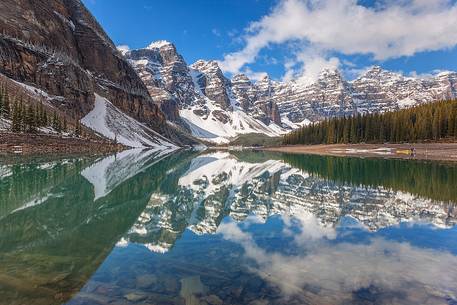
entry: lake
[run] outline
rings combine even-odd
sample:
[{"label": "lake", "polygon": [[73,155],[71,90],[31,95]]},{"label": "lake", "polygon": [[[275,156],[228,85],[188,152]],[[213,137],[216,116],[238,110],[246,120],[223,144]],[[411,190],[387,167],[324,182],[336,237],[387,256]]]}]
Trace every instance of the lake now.
[{"label": "lake", "polygon": [[194,305],[247,304],[252,305],[281,304],[457,304],[457,165],[403,160],[345,158],[254,152],[202,152],[186,151],[169,155],[152,151],[130,150],[108,157],[26,158],[0,162],[0,304],[69,304],[173,304]]}]

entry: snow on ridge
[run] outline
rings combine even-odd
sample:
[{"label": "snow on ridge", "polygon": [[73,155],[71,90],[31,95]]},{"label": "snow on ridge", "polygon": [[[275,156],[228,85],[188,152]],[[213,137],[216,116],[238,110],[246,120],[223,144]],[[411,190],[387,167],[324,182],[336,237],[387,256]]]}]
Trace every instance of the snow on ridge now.
[{"label": "snow on ridge", "polygon": [[149,49],[155,49],[170,45],[172,45],[173,44],[165,40],[159,40],[154,42],[153,42],[146,48]]},{"label": "snow on ridge", "polygon": [[44,91],[34,86],[30,85],[17,81],[13,79],[10,79],[12,82],[18,85],[19,85],[25,89],[31,94],[35,96],[43,98],[47,101],[54,99],[64,99],[64,97],[60,96],[55,96],[51,95]]},{"label": "snow on ridge", "polygon": [[123,55],[125,56],[129,51],[130,53],[130,49],[128,45],[119,45],[116,47],[119,52]]},{"label": "snow on ridge", "polygon": [[398,106],[401,108],[408,108],[413,106],[417,104],[417,101],[415,99],[408,97],[398,101]]},{"label": "snow on ridge", "polygon": [[6,178],[13,175],[13,173],[12,166],[6,165],[0,165],[0,180],[4,178]]},{"label": "snow on ridge", "polygon": [[177,149],[177,147],[162,136],[148,127],[122,112],[107,99],[95,93],[95,102],[94,109],[81,119],[81,123],[87,127],[99,133],[105,137],[112,140],[116,138],[119,143],[132,148],[143,148],[147,147],[167,150],[172,148]]}]

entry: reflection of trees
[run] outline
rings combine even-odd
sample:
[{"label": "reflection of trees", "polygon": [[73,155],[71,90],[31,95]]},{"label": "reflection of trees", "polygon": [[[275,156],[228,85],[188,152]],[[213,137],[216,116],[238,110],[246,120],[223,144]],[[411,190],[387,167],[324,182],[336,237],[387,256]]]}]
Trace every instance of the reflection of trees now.
[{"label": "reflection of trees", "polygon": [[[0,295],[0,299],[7,304],[52,304],[64,302],[80,289],[103,261],[116,243],[131,227],[146,206],[152,194],[167,175],[167,171],[181,161],[182,154],[176,154],[167,158],[120,184],[106,196],[94,202],[94,187],[80,175],[75,173],[74,164],[65,164],[51,169],[47,174],[42,176],[42,183],[47,185],[47,192],[54,195],[43,199],[41,204],[17,211],[4,216],[0,221]],[[36,179],[37,175],[27,175],[19,170],[13,176],[14,181]],[[36,188],[37,194],[32,193],[36,186],[28,187],[32,196],[40,195],[39,187]],[[20,181],[21,185],[29,186],[35,184],[31,181]]]},{"label": "reflection of trees", "polygon": [[325,179],[346,185],[376,187],[380,186],[397,191],[402,191],[436,200],[456,202],[457,198],[457,166],[435,162],[425,162],[385,159],[370,159],[339,157],[328,157],[312,155],[304,155],[282,154],[284,161],[294,166],[311,174],[315,174]]},{"label": "reflection of trees", "polygon": [[20,164],[2,166],[4,176],[0,178],[0,218],[28,203],[45,196],[53,186],[62,182],[69,176],[76,175],[90,162],[90,159],[64,159],[66,160],[53,161],[36,163],[32,162]]}]

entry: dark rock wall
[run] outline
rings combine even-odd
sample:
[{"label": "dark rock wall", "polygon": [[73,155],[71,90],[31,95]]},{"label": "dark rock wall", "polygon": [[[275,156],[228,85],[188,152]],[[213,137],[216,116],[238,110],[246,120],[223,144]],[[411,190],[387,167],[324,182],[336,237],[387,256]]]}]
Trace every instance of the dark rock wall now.
[{"label": "dark rock wall", "polygon": [[76,118],[82,117],[93,108],[94,92],[106,97],[124,112],[154,127],[158,127],[164,124],[165,118],[157,105],[153,103],[145,86],[134,70],[117,50],[115,46],[94,18],[79,0],[1,0],[0,5],[0,28],[2,32],[0,39],[0,72],[15,80],[35,86],[55,96],[62,96],[53,101],[54,105]]}]

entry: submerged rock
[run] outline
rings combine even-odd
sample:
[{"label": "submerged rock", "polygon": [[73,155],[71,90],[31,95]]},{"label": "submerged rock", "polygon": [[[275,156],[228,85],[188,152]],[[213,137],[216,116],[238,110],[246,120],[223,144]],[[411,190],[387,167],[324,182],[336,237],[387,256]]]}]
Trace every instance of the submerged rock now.
[{"label": "submerged rock", "polygon": [[192,277],[188,277],[181,279],[181,285],[180,296],[185,299],[186,303],[186,305],[193,304],[200,304],[200,301],[194,296],[199,295],[201,295],[206,293],[208,289],[207,288],[201,281],[199,276],[190,276]]},{"label": "submerged rock", "polygon": [[134,302],[138,302],[146,299],[147,297],[148,296],[142,293],[136,292],[132,292],[125,295],[124,294],[124,298],[128,300],[129,301]]},{"label": "submerged rock", "polygon": [[147,274],[145,275],[139,275],[136,279],[136,286],[139,288],[147,288],[151,286],[157,282],[157,278],[155,275],[151,275]]}]

